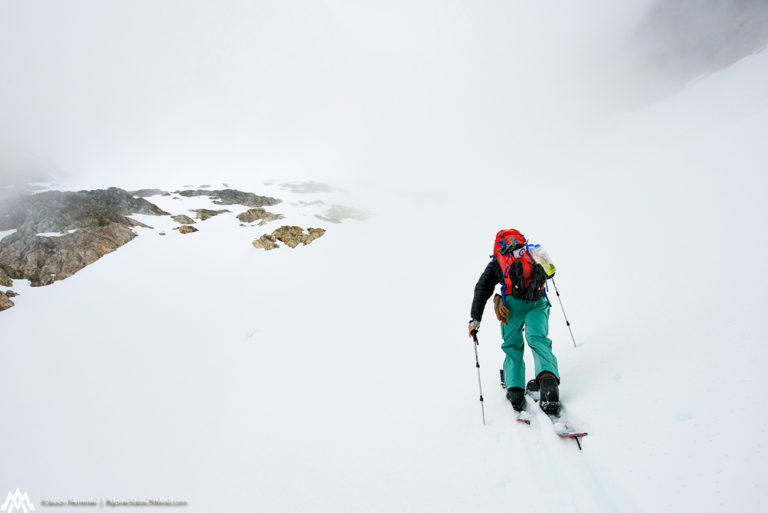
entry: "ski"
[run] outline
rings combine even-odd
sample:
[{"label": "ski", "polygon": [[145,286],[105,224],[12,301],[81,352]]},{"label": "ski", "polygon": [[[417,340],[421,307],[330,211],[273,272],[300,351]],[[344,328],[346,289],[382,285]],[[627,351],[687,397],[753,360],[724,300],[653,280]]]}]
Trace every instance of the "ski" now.
[{"label": "ski", "polygon": [[574,427],[566,417],[565,417],[562,412],[558,414],[546,414],[552,423],[556,434],[563,439],[571,438],[575,440],[579,449],[582,450],[581,438],[588,435],[587,431],[580,430]]},{"label": "ski", "polygon": [[[542,409],[542,411],[552,423],[554,431],[560,438],[567,439],[575,439],[579,450],[582,450],[581,438],[588,435],[588,433],[575,427],[575,424],[568,420],[564,413],[562,405],[560,405],[558,413],[548,413]],[[535,405],[540,406],[539,401],[540,397],[537,383],[532,379],[527,385],[525,391],[526,396],[530,397]],[[532,415],[527,408],[522,411],[516,413],[518,422],[531,425]],[[500,379],[502,388],[506,391],[506,386],[503,369],[500,369]]]},{"label": "ski", "polygon": [[[578,429],[573,422],[568,419],[564,412],[561,404],[558,413],[548,413],[542,409],[542,411],[552,423],[554,431],[560,438],[567,439],[571,438],[575,440],[579,449],[582,450],[581,438],[588,435],[586,431]],[[535,404],[539,405],[539,394],[538,390],[531,390],[530,382],[526,389],[526,394],[533,400]]]}]

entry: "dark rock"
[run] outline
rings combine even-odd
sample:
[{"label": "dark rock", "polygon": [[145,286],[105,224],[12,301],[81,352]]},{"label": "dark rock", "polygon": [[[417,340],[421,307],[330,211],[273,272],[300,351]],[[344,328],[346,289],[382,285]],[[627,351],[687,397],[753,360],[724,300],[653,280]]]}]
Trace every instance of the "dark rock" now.
[{"label": "dark rock", "polygon": [[183,225],[178,228],[178,229],[180,233],[185,234],[186,234],[199,231],[199,230],[192,226],[187,225]]},{"label": "dark rock", "polygon": [[7,297],[3,294],[0,294],[0,311],[3,311],[8,309],[14,306],[14,303]]},{"label": "dark rock", "polygon": [[195,224],[195,221],[191,218],[185,215],[173,215],[175,216],[171,216],[171,219],[180,224],[188,225]]},{"label": "dark rock", "polygon": [[211,217],[224,213],[230,212],[230,210],[224,209],[220,210],[198,209],[194,209],[190,211],[196,212],[196,218],[202,221],[209,219]]},{"label": "dark rock", "polygon": [[323,236],[326,232],[326,230],[321,228],[308,228],[307,230],[308,232],[302,241],[304,245],[308,245],[313,241]]},{"label": "dark rock", "polygon": [[16,198],[0,207],[0,231],[16,228],[20,231],[27,230],[37,233],[58,232],[62,233],[72,229],[99,227],[115,223],[127,226],[139,226],[138,222],[125,217],[134,214],[157,215],[170,215],[143,198],[135,198],[126,191],[116,188],[104,190],[71,192],[51,191]]},{"label": "dark rock", "polygon": [[210,190],[191,190],[177,191],[176,193],[185,197],[206,196],[210,197],[215,204],[224,205],[234,205],[238,204],[250,207],[257,207],[272,206],[281,202],[281,200],[275,198],[264,196],[259,196],[255,194],[232,189],[228,189],[211,191]]},{"label": "dark rock", "polygon": [[315,228],[309,228],[306,234],[300,226],[283,226],[273,231],[272,236],[276,239],[290,247],[294,248],[301,244],[307,245],[321,236],[325,233],[325,229]]},{"label": "dark rock", "polygon": [[272,235],[276,238],[290,247],[293,248],[297,247],[301,240],[303,233],[303,229],[298,226],[283,226],[273,231]]},{"label": "dark rock", "polygon": [[46,285],[66,278],[133,239],[136,235],[129,226],[115,222],[104,226],[95,226],[58,237],[39,237],[29,232],[17,232],[6,238],[0,244],[0,264],[11,279],[30,279],[32,287]]},{"label": "dark rock", "polygon": [[263,234],[260,238],[253,241],[252,243],[254,247],[266,250],[267,251],[278,248],[279,247],[274,236],[269,234]]},{"label": "dark rock", "polygon": [[[169,215],[145,199],[135,198],[126,191],[116,188],[104,190],[70,192],[52,191],[14,198],[0,207],[0,230],[18,229],[0,241],[0,267],[8,277],[15,279],[28,279],[33,286],[46,285],[68,277],[136,237],[132,227],[147,225],[126,217],[132,214]],[[67,233],[58,237],[43,237],[35,234],[50,232]]]},{"label": "dark rock", "polygon": [[20,295],[12,290],[9,290],[5,292],[5,295],[9,298],[15,297]]},{"label": "dark rock", "polygon": [[284,217],[283,215],[271,213],[261,208],[254,208],[237,215],[237,219],[244,223],[251,223],[260,220],[263,224],[270,221],[281,219]]},{"label": "dark rock", "polygon": [[13,283],[11,279],[6,273],[3,269],[4,268],[0,267],[0,286],[10,287],[14,284]]}]

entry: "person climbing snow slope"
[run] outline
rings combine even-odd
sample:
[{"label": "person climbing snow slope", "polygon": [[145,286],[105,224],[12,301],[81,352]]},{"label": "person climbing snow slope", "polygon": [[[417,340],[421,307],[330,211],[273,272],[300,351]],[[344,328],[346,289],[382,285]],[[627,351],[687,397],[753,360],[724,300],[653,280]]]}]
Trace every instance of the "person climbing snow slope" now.
[{"label": "person climbing snow slope", "polygon": [[495,294],[494,303],[496,315],[501,323],[502,349],[506,355],[503,367],[507,398],[515,410],[522,411],[525,404],[525,364],[523,359],[524,337],[533,353],[535,368],[535,378],[528,386],[530,390],[540,389],[540,406],[546,413],[555,414],[560,411],[559,392],[560,377],[556,358],[552,351],[552,343],[548,336],[548,325],[550,306],[546,293],[546,281],[554,276],[555,268],[546,252],[540,245],[530,244],[516,228],[498,231],[494,242],[492,259],[487,265],[475,287],[468,330],[471,338],[474,331],[479,330],[485,305],[493,293],[497,284],[501,284],[501,295]]}]

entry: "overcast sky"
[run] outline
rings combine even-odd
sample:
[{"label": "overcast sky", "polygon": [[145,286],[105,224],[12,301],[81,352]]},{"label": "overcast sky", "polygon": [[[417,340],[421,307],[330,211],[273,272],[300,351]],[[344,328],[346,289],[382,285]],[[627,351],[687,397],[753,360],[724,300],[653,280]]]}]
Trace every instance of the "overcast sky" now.
[{"label": "overcast sky", "polygon": [[397,180],[432,180],[447,174],[502,169],[534,150],[572,140],[617,104],[611,93],[626,89],[611,68],[652,3],[648,0],[616,1],[603,0],[536,2],[511,0],[471,2],[405,1],[347,2],[151,0],[118,0],[18,1],[0,0],[0,161],[4,174],[23,167],[112,179],[116,184],[152,186],[158,176],[185,181],[227,179],[241,175],[356,183],[387,175]]}]

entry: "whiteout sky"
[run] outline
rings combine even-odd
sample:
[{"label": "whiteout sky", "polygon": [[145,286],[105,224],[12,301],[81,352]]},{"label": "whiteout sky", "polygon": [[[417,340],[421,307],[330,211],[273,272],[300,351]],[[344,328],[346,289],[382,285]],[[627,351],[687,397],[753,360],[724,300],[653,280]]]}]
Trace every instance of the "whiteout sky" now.
[{"label": "whiteout sky", "polygon": [[113,1],[4,1],[0,3],[0,64],[4,74],[0,86],[0,151],[6,174],[15,168],[38,168],[116,183],[138,182],[151,186],[161,175],[184,181],[248,175],[325,179],[332,182],[365,182],[382,176],[411,180],[508,168],[533,146],[548,148],[565,143],[591,125],[614,101],[605,97],[607,91],[621,91],[612,63],[616,63],[650,1],[614,2],[602,0],[538,3],[520,1],[460,3],[450,2],[291,2]]}]

